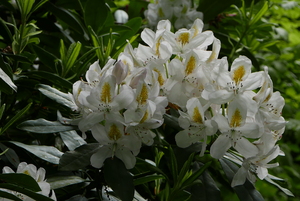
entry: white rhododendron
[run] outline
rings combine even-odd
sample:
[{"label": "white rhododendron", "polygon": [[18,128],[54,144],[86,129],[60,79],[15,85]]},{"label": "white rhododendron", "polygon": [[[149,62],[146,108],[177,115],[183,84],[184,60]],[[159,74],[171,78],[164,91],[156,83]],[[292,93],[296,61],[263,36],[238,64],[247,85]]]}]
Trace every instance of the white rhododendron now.
[{"label": "white rhododendron", "polygon": [[[39,186],[41,190],[39,193],[50,198],[54,200],[56,200],[56,198],[55,194],[53,190],[51,190],[50,185],[45,179],[45,175],[46,173],[45,169],[41,167],[37,169],[36,165],[30,164],[25,163],[27,162],[21,162],[18,166],[18,167],[16,172],[11,169],[11,168],[7,166],[3,167],[3,171],[2,169],[3,174],[12,173],[21,173],[26,174],[30,176],[36,181]],[[6,191],[16,196],[22,200],[29,201],[33,201],[35,200],[31,198],[26,195],[23,194],[15,191],[3,189],[0,189]],[[1,198],[0,197],[0,201],[8,201],[11,199]]]},{"label": "white rhododendron", "polygon": [[[273,177],[268,174],[268,169],[279,165],[269,163],[279,155],[283,155],[277,142],[282,136],[286,123],[281,114],[284,105],[284,101],[279,92],[273,92],[273,85],[266,66],[262,71],[252,73],[252,63],[250,59],[242,55],[234,59],[233,64],[228,64],[227,57],[219,58],[221,44],[211,31],[203,31],[203,22],[197,18],[191,25],[189,29],[183,28],[171,33],[171,23],[167,20],[159,21],[155,32],[147,28],[140,35],[145,45],[139,44],[135,49],[129,43],[116,60],[110,59],[103,68],[96,62],[92,64],[86,74],[86,80],[77,81],[73,86],[73,94],[70,94],[74,104],[73,110],[80,113],[78,118],[65,121],[78,125],[83,134],[89,131],[99,144],[99,150],[91,156],[91,165],[97,168],[102,167],[106,158],[116,157],[122,160],[128,170],[135,166],[137,156],[142,146],[152,146],[158,134],[156,129],[164,125],[164,115],[170,108],[177,112],[178,124],[182,129],[174,137],[178,147],[185,148],[195,143],[201,143],[200,157],[207,153],[218,160],[225,156],[236,162],[237,157],[241,167],[233,179],[232,186],[243,184],[247,178],[251,181],[255,181],[256,174],[259,179],[268,179]],[[173,15],[174,10],[162,10],[171,3],[167,2],[154,4],[149,4],[148,17],[154,20],[154,6],[161,15]],[[177,10],[182,6],[188,6],[187,2],[174,1]],[[178,14],[176,20],[182,20]],[[185,12],[191,12],[188,8]]]}]

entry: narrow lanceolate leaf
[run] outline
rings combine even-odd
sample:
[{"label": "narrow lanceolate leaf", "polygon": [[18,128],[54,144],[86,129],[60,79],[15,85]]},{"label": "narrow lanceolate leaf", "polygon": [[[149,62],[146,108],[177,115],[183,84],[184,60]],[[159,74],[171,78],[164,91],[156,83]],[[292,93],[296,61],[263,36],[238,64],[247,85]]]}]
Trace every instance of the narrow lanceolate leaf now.
[{"label": "narrow lanceolate leaf", "polygon": [[[237,186],[232,188],[235,190],[235,191],[240,200],[247,201],[263,201],[264,199],[260,193],[258,192],[250,181],[246,180],[246,181],[244,185]],[[229,181],[229,183],[231,183],[234,176],[238,169],[238,166],[226,159],[221,159],[219,160],[224,171]]]},{"label": "narrow lanceolate leaf", "polygon": [[138,185],[144,184],[149,182],[154,181],[158,179],[164,179],[164,176],[160,175],[148,175],[140,178],[138,178],[134,180],[134,184],[135,186]]},{"label": "narrow lanceolate leaf", "polygon": [[72,43],[69,48],[67,52],[66,59],[66,67],[68,71],[74,64],[80,52],[81,48],[81,44],[79,41],[76,43]]},{"label": "narrow lanceolate leaf", "polygon": [[47,178],[47,182],[50,184],[51,188],[51,189],[55,189],[62,188],[66,186],[67,186],[80,183],[87,181],[86,180],[80,177],[76,176],[55,176],[57,177],[53,177]]},{"label": "narrow lanceolate leaf", "polygon": [[4,182],[5,183],[9,183],[14,184],[20,186],[26,186],[26,188],[35,192],[41,191],[41,190],[39,186],[34,178],[26,174],[22,173],[7,173],[5,174],[0,174],[0,180]]},{"label": "narrow lanceolate leaf", "polygon": [[5,109],[6,104],[3,104],[0,109],[0,120],[1,120],[3,113]]},{"label": "narrow lanceolate leaf", "polygon": [[20,111],[13,117],[7,122],[0,132],[0,135],[4,133],[9,127],[21,117],[28,111],[32,103],[29,103],[27,106]]},{"label": "narrow lanceolate leaf", "polygon": [[59,164],[60,157],[64,154],[61,152],[56,148],[52,146],[31,145],[27,145],[19,142],[14,141],[10,141],[10,143],[12,143],[19,147],[20,147],[24,149],[38,157],[44,160],[54,164]]},{"label": "narrow lanceolate leaf", "polygon": [[0,78],[8,85],[15,91],[17,91],[17,87],[12,81],[10,77],[0,68]]},{"label": "narrow lanceolate leaf", "polygon": [[266,1],[258,13],[256,14],[255,15],[251,21],[250,21],[249,25],[250,27],[261,19],[263,15],[267,12],[268,8],[268,1]]},{"label": "narrow lanceolate leaf", "polygon": [[67,131],[73,130],[76,128],[72,126],[68,126],[64,125],[57,121],[50,121],[43,119],[38,119],[36,120],[28,120],[24,122],[23,122],[16,127],[19,128],[19,129],[35,133],[44,133],[42,134],[49,133],[53,133]]},{"label": "narrow lanceolate leaf", "polygon": [[101,146],[97,143],[89,143],[91,144],[86,144],[79,147],[72,151],[69,151],[62,155],[62,156],[59,162],[59,170],[64,171],[74,171],[85,167],[90,164],[90,158],[100,147]]},{"label": "narrow lanceolate leaf", "polygon": [[119,198],[123,201],[132,201],[134,196],[134,189],[133,178],[131,174],[129,173],[124,164],[121,160],[115,157],[113,158],[109,158],[105,160],[104,165],[104,177],[106,181],[108,184]]},{"label": "narrow lanceolate leaf", "polygon": [[64,143],[68,148],[71,151],[84,144],[86,144],[86,142],[83,138],[79,136],[75,130],[70,131],[60,132],[60,135]]},{"label": "narrow lanceolate leaf", "polygon": [[51,99],[56,101],[57,102],[70,108],[74,107],[74,103],[72,101],[70,97],[67,93],[64,93],[48,85],[40,84],[38,88],[39,91]]}]

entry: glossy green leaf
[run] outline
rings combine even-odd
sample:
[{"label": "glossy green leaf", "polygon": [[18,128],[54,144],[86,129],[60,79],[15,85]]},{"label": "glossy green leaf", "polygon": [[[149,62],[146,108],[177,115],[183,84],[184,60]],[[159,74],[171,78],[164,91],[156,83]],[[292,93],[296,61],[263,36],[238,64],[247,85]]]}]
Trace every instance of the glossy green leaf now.
[{"label": "glossy green leaf", "polygon": [[88,0],[85,5],[84,12],[84,20],[87,28],[90,25],[97,35],[105,24],[107,18],[110,13],[110,9],[107,6],[105,2],[106,1],[92,0]]},{"label": "glossy green leaf", "polygon": [[33,103],[29,103],[28,105],[21,110],[13,117],[9,120],[1,130],[0,133],[0,135],[4,133],[10,126],[23,116],[30,108],[32,104]]},{"label": "glossy green leaf", "polygon": [[68,126],[64,125],[57,121],[50,121],[43,119],[39,118],[41,119],[33,120],[28,120],[24,122],[23,122],[16,127],[19,128],[19,129],[35,133],[44,133],[42,134],[49,133],[53,133],[67,131],[74,130],[74,127],[72,126]]},{"label": "glossy green leaf", "polygon": [[26,188],[35,192],[40,191],[42,191],[41,190],[38,184],[34,178],[29,175],[22,173],[7,173],[3,174],[0,174],[0,180],[4,181],[5,183],[9,183],[14,184],[20,186],[26,186]]},{"label": "glossy green leaf", "polygon": [[28,145],[18,142],[14,141],[10,141],[10,143],[14,143],[13,144],[26,150],[38,157],[44,160],[54,164],[59,164],[60,157],[64,154],[61,152],[56,148],[52,146],[33,145]]},{"label": "glossy green leaf", "polygon": [[49,98],[61,104],[70,108],[72,108],[74,107],[74,103],[69,95],[70,94],[64,93],[48,85],[40,84],[38,88],[39,91]]},{"label": "glossy green leaf", "polygon": [[47,178],[47,182],[50,184],[51,188],[51,189],[55,189],[62,188],[66,186],[67,186],[80,183],[87,181],[86,180],[80,177],[76,176],[58,176],[54,177],[51,177]]},{"label": "glossy green leaf", "polygon": [[0,190],[0,198],[5,198],[16,201],[21,201],[23,200],[14,195],[10,193]]},{"label": "glossy green leaf", "polygon": [[71,131],[60,132],[60,135],[64,143],[68,148],[71,151],[84,144],[86,144],[86,142],[83,138],[79,136],[75,130]]},{"label": "glossy green leaf", "polygon": [[31,12],[34,12],[35,11],[49,0],[40,0],[39,2],[35,4],[31,10]]},{"label": "glossy green leaf", "polygon": [[90,144],[85,144],[79,147],[72,151],[68,151],[62,155],[62,156],[59,162],[59,170],[64,171],[74,171],[85,167],[89,165],[90,163],[90,158],[100,147],[101,146],[97,143],[88,143]]},{"label": "glossy green leaf", "polygon": [[10,189],[8,190],[10,190],[19,192],[28,196],[34,199],[35,200],[52,201],[54,200],[41,194],[27,189],[22,186],[18,186],[13,184],[5,183],[0,183],[0,188]]},{"label": "glossy green leaf", "polygon": [[113,158],[109,158],[105,160],[104,165],[104,177],[109,186],[110,186],[116,195],[123,201],[132,201],[134,196],[134,189],[133,178],[131,174],[129,173],[124,164],[121,160],[115,157]]},{"label": "glossy green leaf", "polygon": [[[247,180],[246,180],[245,184],[234,187],[233,188],[240,199],[244,201],[263,201],[264,199],[260,193],[256,190],[252,183]],[[237,165],[227,159],[221,159],[219,160],[224,171],[229,181],[229,183],[231,183],[234,176],[238,169],[239,169]]]}]

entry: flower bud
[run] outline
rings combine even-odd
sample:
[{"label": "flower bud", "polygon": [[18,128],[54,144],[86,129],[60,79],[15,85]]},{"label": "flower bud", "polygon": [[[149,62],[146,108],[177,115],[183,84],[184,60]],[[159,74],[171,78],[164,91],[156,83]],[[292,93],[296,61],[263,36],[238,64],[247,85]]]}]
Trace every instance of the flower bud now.
[{"label": "flower bud", "polygon": [[115,65],[113,70],[112,73],[116,78],[116,82],[118,85],[122,83],[121,82],[125,79],[128,74],[128,66],[124,64],[120,59]]}]

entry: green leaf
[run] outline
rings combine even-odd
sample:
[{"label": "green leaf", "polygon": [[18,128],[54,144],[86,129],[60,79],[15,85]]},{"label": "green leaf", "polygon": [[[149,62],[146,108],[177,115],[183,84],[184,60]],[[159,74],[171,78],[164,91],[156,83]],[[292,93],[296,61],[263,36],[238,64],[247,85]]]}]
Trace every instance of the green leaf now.
[{"label": "green leaf", "polygon": [[[247,180],[246,180],[245,184],[234,187],[233,188],[240,199],[240,200],[247,201],[263,201],[264,199],[260,193],[256,190],[252,183]],[[233,163],[227,159],[219,159],[219,160],[224,171],[229,181],[229,183],[231,183],[234,176],[238,169],[239,169],[238,166]]]},{"label": "green leaf", "polygon": [[4,133],[10,126],[23,116],[30,108],[32,104],[33,103],[29,103],[28,105],[21,110],[13,117],[9,120],[1,130],[0,133],[0,135]]},{"label": "green leaf", "polygon": [[32,71],[24,73],[25,74],[27,75],[36,77],[46,79],[52,82],[53,84],[62,88],[65,87],[63,88],[71,89],[73,84],[69,81],[64,78],[63,78],[56,74],[49,72],[38,70],[40,71]]},{"label": "green leaf", "polygon": [[9,183],[14,184],[20,186],[26,186],[26,188],[35,192],[41,191],[41,189],[38,184],[34,178],[26,174],[22,173],[7,173],[3,174],[0,174],[0,180],[6,183]]},{"label": "green leaf", "polygon": [[86,27],[91,26],[94,31],[98,34],[101,30],[103,26],[104,26],[109,14],[110,14],[110,10],[107,6],[105,2],[106,1],[92,0],[88,0],[85,5],[84,12],[84,19],[86,26]]},{"label": "green leaf", "polygon": [[34,6],[31,10],[31,13],[35,11],[49,0],[42,0],[40,1],[35,5]]},{"label": "green leaf", "polygon": [[11,58],[16,61],[29,64],[32,64],[32,61],[27,57],[19,54],[19,55],[12,54],[6,53],[1,53],[2,55],[7,57]]},{"label": "green leaf", "polygon": [[1,198],[5,198],[16,201],[21,201],[23,200],[14,195],[4,191],[0,190],[0,196]]},{"label": "green leaf", "polygon": [[49,98],[61,104],[70,108],[73,108],[75,106],[72,100],[69,95],[70,94],[64,93],[48,85],[40,84],[38,88],[39,91]]},{"label": "green leaf", "polygon": [[164,176],[160,175],[148,175],[140,178],[138,178],[134,180],[134,184],[135,186],[138,185],[144,184],[149,182],[154,181],[158,179],[164,179]]},{"label": "green leaf", "polygon": [[55,189],[62,188],[66,186],[67,186],[84,182],[87,180],[80,178],[82,177],[74,176],[57,176],[55,177],[51,177],[47,178],[47,182],[50,184],[51,188],[51,189]]},{"label": "green leaf", "polygon": [[83,168],[90,164],[90,158],[100,147],[101,146],[97,143],[88,143],[90,144],[85,144],[79,147],[72,151],[68,151],[62,155],[62,156],[59,162],[59,170],[64,171],[75,171],[79,169]]},{"label": "green leaf", "polygon": [[76,43],[72,43],[69,48],[66,55],[66,69],[67,71],[70,70],[71,66],[72,68],[80,52],[81,48],[81,43],[79,41]]},{"label": "green leaf", "polygon": [[85,39],[86,37],[87,39],[87,35],[83,26],[83,24],[73,13],[68,10],[61,7],[58,7],[52,3],[48,2],[45,5],[50,12],[51,12],[58,18],[62,21],[69,25],[70,29],[72,29],[76,31],[78,33],[83,35]]},{"label": "green leaf", "polygon": [[133,178],[131,174],[129,173],[124,164],[121,160],[115,157],[113,158],[109,158],[105,160],[104,165],[104,177],[106,181],[108,184],[119,198],[123,201],[132,201],[134,196],[134,189]]},{"label": "green leaf", "polygon": [[208,161],[210,162],[205,163],[205,165],[204,165],[199,169],[197,171],[193,172],[193,174],[187,179],[186,180],[182,185],[183,187],[188,186],[190,186],[194,181],[198,179],[200,175],[202,175],[205,170],[211,165],[212,161]]},{"label": "green leaf", "polygon": [[53,72],[57,71],[55,70],[56,62],[59,59],[56,56],[42,48],[36,45],[34,45],[32,46],[34,51],[42,63],[43,63],[47,66],[50,67]]},{"label": "green leaf", "polygon": [[54,200],[50,198],[43,195],[39,193],[34,192],[22,186],[21,188],[21,186],[17,186],[13,184],[5,183],[0,183],[0,188],[1,188],[9,189],[10,190],[19,192],[26,195],[35,200],[52,201]]},{"label": "green leaf", "polygon": [[86,142],[83,138],[79,136],[75,130],[71,131],[60,132],[60,135],[64,143],[68,148],[71,151],[84,144],[86,144]]},{"label": "green leaf", "polygon": [[3,144],[1,142],[0,144],[0,148],[2,151],[7,150],[4,155],[12,165],[17,168],[20,162],[20,160],[18,156],[15,151],[11,148],[9,148]]},{"label": "green leaf", "polygon": [[[199,178],[202,182],[203,183],[198,183],[192,186],[190,191],[192,195],[191,197],[191,201],[199,201],[197,200],[206,201],[217,201],[221,200],[221,193],[215,182],[211,176],[209,175],[208,171],[204,171],[204,172]],[[195,162],[193,166],[193,170],[195,171],[199,169],[203,166],[203,164],[199,162]]]},{"label": "green leaf", "polygon": [[265,13],[267,12],[268,8],[268,1],[266,1],[258,13],[256,13],[253,19],[252,18],[249,24],[250,27],[260,20]]},{"label": "green leaf", "polygon": [[50,121],[40,118],[41,119],[33,120],[28,120],[24,122],[23,122],[16,127],[19,128],[19,129],[35,133],[53,133],[67,131],[74,130],[74,127],[72,126],[68,126],[64,125],[57,121]]},{"label": "green leaf", "polygon": [[54,164],[59,164],[60,157],[64,154],[61,152],[56,148],[52,146],[33,145],[27,145],[19,142],[13,141],[8,141],[11,143],[28,151],[38,157],[44,160]]},{"label": "green leaf", "polygon": [[17,91],[17,87],[13,82],[9,76],[0,68],[0,78],[9,86],[16,92]]},{"label": "green leaf", "polygon": [[0,121],[2,117],[5,109],[6,104],[3,104],[0,109]]},{"label": "green leaf", "polygon": [[16,0],[16,2],[20,10],[22,16],[22,20],[26,20],[26,17],[29,13],[30,12],[35,1],[36,0]]}]

